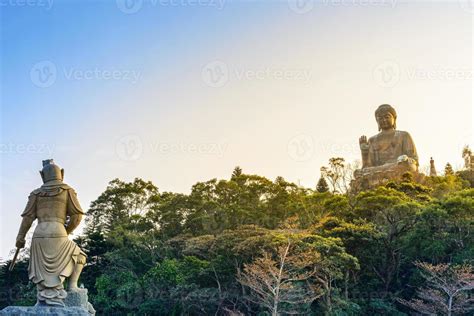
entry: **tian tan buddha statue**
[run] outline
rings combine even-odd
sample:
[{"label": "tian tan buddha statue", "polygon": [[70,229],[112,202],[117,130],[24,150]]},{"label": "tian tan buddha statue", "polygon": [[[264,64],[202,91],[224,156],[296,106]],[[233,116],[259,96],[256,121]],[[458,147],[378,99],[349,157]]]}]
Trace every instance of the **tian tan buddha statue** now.
[{"label": "tian tan buddha statue", "polygon": [[[44,183],[40,188],[33,191],[29,196],[28,202],[22,216],[22,221],[16,241],[16,248],[23,248],[25,244],[25,237],[34,220],[39,220],[32,237],[30,252],[30,260],[28,270],[29,278],[37,287],[37,306],[65,306],[65,300],[69,293],[76,293],[88,290],[78,288],[78,280],[86,260],[86,254],[72,241],[68,237],[80,223],[84,213],[78,201],[75,190],[63,182],[64,170],[54,163],[52,159],[43,161],[43,167],[40,173]],[[94,313],[92,306],[87,301],[87,294],[82,303],[89,313]],[[67,293],[64,288],[63,283],[68,277]]]},{"label": "tian tan buddha statue", "polygon": [[379,106],[375,112],[375,117],[378,125],[379,133],[369,139],[365,136],[361,136],[359,141],[362,157],[362,169],[356,170],[354,174],[355,178],[355,182],[360,184],[364,189],[378,184],[389,179],[401,176],[405,172],[417,173],[418,169],[418,157],[415,145],[409,133],[408,132],[396,130],[397,113],[393,107],[387,104],[384,104]]}]

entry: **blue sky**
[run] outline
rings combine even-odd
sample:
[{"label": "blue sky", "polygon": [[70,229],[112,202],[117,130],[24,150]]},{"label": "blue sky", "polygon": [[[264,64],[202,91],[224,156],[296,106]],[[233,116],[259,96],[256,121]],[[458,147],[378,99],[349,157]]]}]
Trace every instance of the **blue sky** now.
[{"label": "blue sky", "polygon": [[278,176],[313,188],[319,176],[319,169],[332,156],[342,156],[350,162],[360,158],[357,138],[363,134],[370,136],[378,132],[372,111],[381,103],[392,103],[399,113],[398,127],[411,133],[418,148],[421,166],[426,166],[431,155],[441,170],[446,162],[462,168],[461,149],[472,142],[472,23],[474,12],[464,1],[424,2],[376,0],[370,2],[353,0],[287,1],[150,0],[146,1],[54,1],[50,7],[45,0],[31,0],[27,6],[20,0],[1,0],[1,164],[0,257],[6,257],[13,247],[21,212],[29,192],[42,184],[38,174],[43,159],[54,158],[66,171],[66,182],[75,187],[84,208],[101,193],[112,178],[128,180],[138,177],[153,181],[163,191],[188,192],[194,183],[214,178],[227,178],[238,164],[247,172],[274,178]]}]

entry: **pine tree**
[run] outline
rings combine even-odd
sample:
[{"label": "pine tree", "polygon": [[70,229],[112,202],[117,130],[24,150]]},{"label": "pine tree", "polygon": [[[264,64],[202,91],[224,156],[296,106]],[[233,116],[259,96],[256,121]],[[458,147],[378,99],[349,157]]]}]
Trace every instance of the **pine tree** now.
[{"label": "pine tree", "polygon": [[237,166],[236,166],[233,171],[232,176],[232,178],[236,178],[239,177],[243,174],[242,169],[241,167]]},{"label": "pine tree", "polygon": [[323,176],[319,178],[316,188],[317,192],[324,193],[329,191],[329,188],[327,183]]},{"label": "pine tree", "polygon": [[450,175],[454,175],[454,172],[452,167],[450,163],[447,163],[445,167],[445,176]]}]

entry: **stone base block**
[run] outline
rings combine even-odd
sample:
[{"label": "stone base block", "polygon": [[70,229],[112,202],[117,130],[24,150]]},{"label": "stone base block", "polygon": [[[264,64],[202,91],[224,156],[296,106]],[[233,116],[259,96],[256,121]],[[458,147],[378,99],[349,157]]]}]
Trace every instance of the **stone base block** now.
[{"label": "stone base block", "polygon": [[65,307],[56,307],[44,305],[26,306],[10,306],[0,311],[0,316],[8,315],[17,316],[37,315],[60,316],[88,316],[95,315],[95,311],[92,305],[88,301],[88,291],[84,288],[79,288],[67,292],[67,296],[64,301]]},{"label": "stone base block", "polygon": [[92,315],[85,309],[80,307],[56,307],[34,306],[29,307],[21,306],[10,306],[0,311],[1,316],[7,315],[16,316],[46,315],[49,316],[88,316]]},{"label": "stone base block", "polygon": [[78,289],[68,291],[67,294],[68,294],[64,302],[67,308],[68,307],[80,307],[84,309],[89,312],[90,315],[95,315],[95,310],[92,305],[88,301],[88,290],[84,288],[76,288]]}]

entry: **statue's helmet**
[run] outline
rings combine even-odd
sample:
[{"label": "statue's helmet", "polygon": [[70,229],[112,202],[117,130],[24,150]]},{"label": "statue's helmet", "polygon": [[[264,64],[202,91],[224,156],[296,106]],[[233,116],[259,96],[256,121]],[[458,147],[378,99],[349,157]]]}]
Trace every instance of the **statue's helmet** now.
[{"label": "statue's helmet", "polygon": [[[396,130],[396,125],[397,115],[396,111],[391,105],[387,104],[382,104],[376,109],[375,114],[375,116],[378,124],[378,117],[388,112],[389,113],[394,117],[394,127]],[[379,130],[381,130],[380,126],[379,125]]]},{"label": "statue's helmet", "polygon": [[57,165],[55,164],[53,159],[49,159],[47,160],[43,160],[43,167],[40,173],[44,183],[51,181],[56,180],[62,181],[64,176],[64,169],[62,169]]}]

